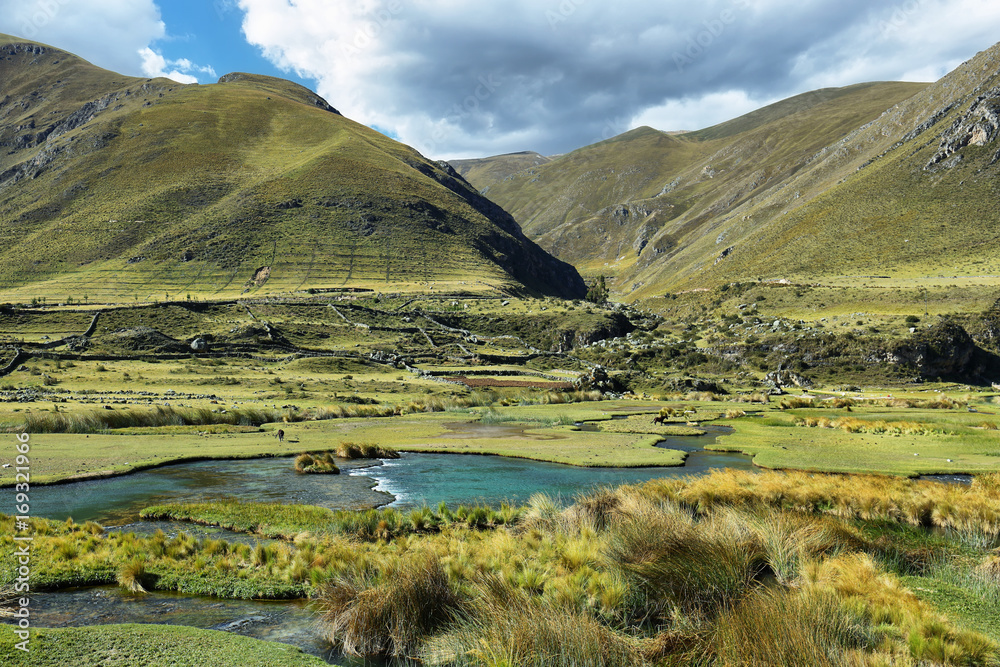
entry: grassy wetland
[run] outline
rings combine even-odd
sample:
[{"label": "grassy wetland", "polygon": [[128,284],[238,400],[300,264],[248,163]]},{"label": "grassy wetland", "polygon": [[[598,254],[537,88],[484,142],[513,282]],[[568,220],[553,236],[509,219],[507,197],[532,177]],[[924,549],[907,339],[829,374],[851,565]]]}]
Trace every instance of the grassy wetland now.
[{"label": "grassy wetland", "polygon": [[[227,525],[287,539],[255,546],[185,535],[104,533],[98,525],[35,521],[41,588],[88,584],[115,584],[133,592],[176,590],[223,596],[309,598],[317,611],[323,634],[341,654],[447,665],[555,664],[632,665],[696,664],[995,665],[1000,658],[1000,627],[991,611],[1000,596],[996,549],[1000,535],[1000,481],[995,474],[979,476],[969,487],[869,476],[717,472],[705,477],[651,482],[584,494],[567,503],[539,494],[522,508],[444,507],[403,512],[333,513],[316,508],[235,504],[150,508],[149,513]],[[11,530],[0,539],[9,547]]]},{"label": "grassy wetland", "polygon": [[[1000,665],[1000,309],[993,187],[996,83],[995,46],[937,84],[865,84],[798,96],[714,128],[674,135],[644,127],[554,159],[528,153],[463,163],[469,178],[347,118],[298,84],[240,72],[197,86],[115,75],[60,50],[0,34],[5,99],[0,110],[0,229],[0,441],[0,490],[24,519],[0,513],[0,624],[14,625],[31,609],[32,654],[21,654],[10,632],[0,633],[4,665],[350,665],[714,667]],[[275,635],[266,608],[308,610],[310,622]],[[184,605],[214,609],[225,616],[180,615]],[[17,554],[30,532],[30,567]],[[132,604],[138,620],[111,613]],[[20,585],[30,568],[30,601]]]},{"label": "grassy wetland", "polygon": [[[387,660],[394,664],[463,665],[999,665],[1000,489],[1000,391],[968,378],[917,377],[925,370],[904,360],[861,372],[855,360],[862,350],[907,345],[922,331],[843,332],[763,314],[739,318],[707,314],[682,298],[672,306],[687,313],[669,317],[634,308],[568,301],[461,295],[439,298],[356,293],[203,305],[105,308],[85,346],[51,345],[92,320],[71,307],[10,308],[0,318],[0,331],[25,354],[0,381],[0,429],[30,435],[32,482],[46,484],[106,477],[180,461],[286,456],[288,476],[338,478],[378,458],[403,465],[412,453],[491,455],[590,468],[683,466],[690,450],[669,447],[677,437],[710,450],[747,453],[760,472],[725,471],[580,492],[573,498],[539,493],[525,501],[346,509],[246,499],[148,502],[140,518],[166,530],[112,531],[92,522],[33,520],[33,589],[54,592],[78,586],[114,586],[136,597],[177,593],[225,599],[307,601],[317,618],[314,630],[336,661]],[[184,636],[220,657],[247,638],[205,635],[199,629],[109,625],[38,630],[38,646],[66,646],[67,664],[88,662],[73,649],[111,637],[122,655],[139,655]],[[253,642],[245,650],[262,664],[312,664],[313,656]],[[913,480],[933,474],[971,474],[971,486]],[[990,312],[963,316],[961,327],[981,332]],[[6,517],[1,559],[10,559],[14,520]],[[983,337],[974,355],[991,355]],[[13,578],[0,581],[9,598]]]}]

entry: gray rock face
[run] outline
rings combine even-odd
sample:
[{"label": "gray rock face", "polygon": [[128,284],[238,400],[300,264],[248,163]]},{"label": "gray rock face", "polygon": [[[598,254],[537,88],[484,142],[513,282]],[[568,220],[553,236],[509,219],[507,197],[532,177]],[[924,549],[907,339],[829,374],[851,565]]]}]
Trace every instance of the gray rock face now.
[{"label": "gray rock face", "polygon": [[197,352],[202,352],[207,350],[208,346],[207,341],[203,338],[196,338],[191,344],[191,349]]},{"label": "gray rock face", "polygon": [[[929,169],[935,165],[943,162],[958,151],[968,146],[984,146],[994,141],[1000,134],[1000,86],[987,92],[977,98],[966,113],[956,121],[942,136],[939,149],[929,162],[925,168]],[[1000,159],[1000,150],[991,161],[995,163]],[[952,167],[958,164],[949,162],[944,165]]]},{"label": "gray rock face", "polygon": [[783,370],[773,371],[767,374],[764,379],[765,383],[777,389],[794,386],[804,388],[808,388],[812,386],[811,381],[803,376],[786,369]]}]

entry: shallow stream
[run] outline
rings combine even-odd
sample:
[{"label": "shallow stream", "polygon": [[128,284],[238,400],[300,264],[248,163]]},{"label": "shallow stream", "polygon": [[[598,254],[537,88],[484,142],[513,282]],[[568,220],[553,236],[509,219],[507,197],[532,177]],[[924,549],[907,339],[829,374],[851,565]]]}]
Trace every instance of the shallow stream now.
[{"label": "shallow stream", "polygon": [[[255,537],[173,522],[141,522],[137,514],[143,507],[164,502],[206,501],[216,498],[311,504],[336,509],[362,509],[388,504],[394,507],[482,502],[495,506],[504,501],[521,504],[540,491],[570,502],[572,497],[595,487],[702,473],[721,468],[753,469],[749,456],[708,452],[701,449],[732,429],[707,425],[705,436],[669,438],[658,446],[690,452],[684,467],[634,468],[586,468],[495,456],[406,453],[398,460],[350,462],[342,465],[342,475],[304,475],[293,473],[291,458],[196,462],[171,465],[119,477],[36,488],[32,495],[32,511],[35,516],[57,519],[91,520],[126,531],[151,532],[159,528],[170,534],[182,530],[195,535],[209,534],[231,540],[257,542]],[[37,627],[81,626],[120,623],[163,623],[229,631],[248,636],[292,644],[336,664],[350,664],[331,654],[312,613],[303,602],[236,601],[166,593],[132,596],[113,586],[40,593],[32,597],[33,624]],[[492,438],[497,426],[484,426]]]}]

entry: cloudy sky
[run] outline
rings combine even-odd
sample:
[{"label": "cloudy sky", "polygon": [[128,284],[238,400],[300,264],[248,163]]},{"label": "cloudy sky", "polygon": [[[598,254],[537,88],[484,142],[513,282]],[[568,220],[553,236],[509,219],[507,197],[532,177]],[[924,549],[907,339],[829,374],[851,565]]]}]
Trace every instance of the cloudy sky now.
[{"label": "cloudy sky", "polygon": [[35,39],[73,52],[103,67],[135,76],[166,76],[182,82],[210,83],[229,71],[252,71],[291,78],[318,91],[345,115],[390,134],[433,158],[472,157],[524,150],[559,154],[645,124],[664,130],[700,129],[786,97],[818,88],[878,80],[932,81],[1000,38],[1000,4],[994,0],[535,0],[95,0],[0,0],[0,32]]}]

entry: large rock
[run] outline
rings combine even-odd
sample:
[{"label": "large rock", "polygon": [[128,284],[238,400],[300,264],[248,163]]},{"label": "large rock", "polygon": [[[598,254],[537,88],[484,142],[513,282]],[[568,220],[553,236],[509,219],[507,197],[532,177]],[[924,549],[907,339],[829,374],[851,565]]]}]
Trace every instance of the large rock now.
[{"label": "large rock", "polygon": [[598,365],[582,376],[576,379],[573,384],[578,390],[598,390],[602,392],[619,392],[623,389],[620,384],[616,379],[611,377],[603,367]]},{"label": "large rock", "polygon": [[764,382],[774,388],[779,390],[786,387],[793,387],[808,388],[812,386],[812,382],[807,378],[792,371],[785,369],[780,369],[771,372],[765,375]]},{"label": "large rock", "polygon": [[922,376],[928,378],[946,378],[965,379],[975,371],[973,361],[977,348],[973,339],[963,327],[950,320],[945,320],[928,328],[919,330],[906,340],[899,341],[880,353],[873,361],[881,361],[914,368]]}]

